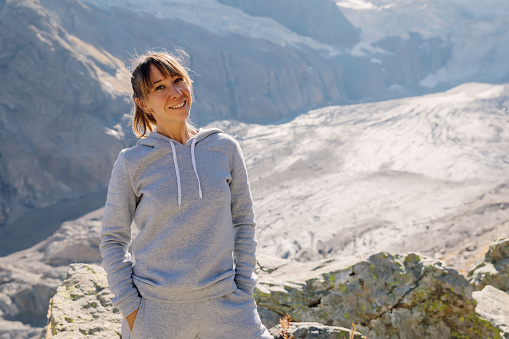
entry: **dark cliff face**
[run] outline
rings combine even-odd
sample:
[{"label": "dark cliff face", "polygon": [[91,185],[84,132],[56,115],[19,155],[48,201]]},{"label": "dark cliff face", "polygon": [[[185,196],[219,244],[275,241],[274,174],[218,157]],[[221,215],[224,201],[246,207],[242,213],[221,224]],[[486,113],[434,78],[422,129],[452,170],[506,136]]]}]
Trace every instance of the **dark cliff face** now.
[{"label": "dark cliff face", "polygon": [[301,35],[310,37],[326,44],[348,48],[353,47],[359,40],[360,31],[353,26],[344,16],[334,2],[330,0],[281,0],[277,1],[269,0],[219,0],[220,3],[238,8],[247,13],[254,16],[260,16],[272,18],[293,31]]},{"label": "dark cliff face", "polygon": [[32,209],[47,206],[66,198],[78,197],[84,193],[102,190],[107,184],[112,162],[123,142],[106,132],[117,124],[128,106],[120,99],[104,90],[99,78],[114,74],[120,63],[115,58],[92,47],[69,34],[59,26],[37,1],[9,2],[2,11],[0,18],[0,43],[1,47],[0,66],[2,73],[0,80],[0,132],[0,225]]}]

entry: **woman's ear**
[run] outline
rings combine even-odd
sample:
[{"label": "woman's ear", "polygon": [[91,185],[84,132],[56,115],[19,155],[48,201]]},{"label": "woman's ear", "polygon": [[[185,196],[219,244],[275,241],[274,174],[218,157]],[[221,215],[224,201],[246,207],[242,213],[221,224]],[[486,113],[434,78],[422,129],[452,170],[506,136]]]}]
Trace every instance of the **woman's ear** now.
[{"label": "woman's ear", "polygon": [[144,112],[149,113],[149,109],[147,105],[146,104],[143,99],[137,98],[135,98],[135,101],[136,103]]}]

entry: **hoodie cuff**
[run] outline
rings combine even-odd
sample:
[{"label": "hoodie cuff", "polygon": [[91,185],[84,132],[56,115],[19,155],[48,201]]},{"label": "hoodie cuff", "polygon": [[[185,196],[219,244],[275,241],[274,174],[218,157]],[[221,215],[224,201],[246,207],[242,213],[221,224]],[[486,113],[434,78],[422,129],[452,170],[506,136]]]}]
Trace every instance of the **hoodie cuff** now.
[{"label": "hoodie cuff", "polygon": [[123,317],[124,318],[131,314],[132,313],[139,308],[142,298],[138,295],[140,294],[133,294],[130,296],[121,302],[123,303],[118,305],[118,307]]},{"label": "hoodie cuff", "polygon": [[238,288],[247,293],[251,295],[253,294],[253,291],[256,285],[256,280],[243,278],[243,277],[236,276],[234,280]]}]

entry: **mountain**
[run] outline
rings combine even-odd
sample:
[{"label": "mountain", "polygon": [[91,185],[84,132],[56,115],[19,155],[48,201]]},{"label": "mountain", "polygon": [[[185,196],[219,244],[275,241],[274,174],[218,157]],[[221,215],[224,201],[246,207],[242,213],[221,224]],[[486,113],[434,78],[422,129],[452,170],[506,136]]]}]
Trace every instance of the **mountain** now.
[{"label": "mountain", "polygon": [[[398,58],[402,60],[402,70],[408,71],[415,68],[419,68],[419,64],[413,63],[407,58],[415,48],[407,48],[412,45],[417,46],[423,51],[431,52],[430,58],[421,60],[419,62],[441,64],[436,70],[422,76],[418,82],[420,86],[430,88],[448,88],[452,85],[475,81],[501,83],[509,81],[509,64],[507,60],[509,49],[507,42],[509,38],[509,5],[507,1],[495,0],[484,2],[473,0],[451,0],[446,2],[438,0],[396,0],[392,1],[382,0],[334,0],[348,20],[356,27],[361,27],[361,39],[352,50],[352,54],[362,56],[388,55],[389,59]],[[449,46],[443,50],[445,54],[433,53],[440,46]]]},{"label": "mountain", "polygon": [[[5,70],[0,81],[0,142],[0,225],[5,225],[0,238],[4,239],[23,223],[20,218],[66,200],[80,198],[106,189],[112,164],[120,149],[133,143],[125,115],[131,110],[126,97],[121,93],[127,81],[118,72],[135,52],[159,46],[172,49],[175,43],[180,45],[191,54],[190,64],[195,72],[197,101],[193,106],[193,120],[199,124],[219,119],[260,120],[275,120],[304,108],[347,99],[344,82],[355,69],[341,69],[342,55],[331,61],[313,49],[299,47],[297,42],[316,43],[311,39],[305,39],[293,33],[296,43],[288,47],[254,37],[224,35],[176,18],[163,18],[119,7],[106,9],[78,1],[26,0],[5,3],[0,13],[0,67]],[[8,243],[16,243],[18,239],[8,239]]]},{"label": "mountain", "polygon": [[329,0],[314,0],[312,6],[305,0],[282,0],[278,1],[262,0],[220,0],[217,2],[237,8],[254,17],[271,18],[283,26],[304,37],[308,37],[325,44],[342,48],[352,48],[359,40],[359,29],[354,27],[344,16],[334,2]]},{"label": "mountain", "polygon": [[[150,49],[181,47],[190,54],[189,65],[194,71],[196,101],[193,105],[192,119],[199,125],[225,119],[264,124],[291,120],[296,116],[311,109],[332,105],[381,100],[438,91],[468,80],[500,82],[507,78],[506,49],[508,16],[504,15],[507,5],[500,1],[481,8],[472,1],[441,6],[437,1],[380,3],[374,2],[291,1],[280,2],[237,0],[168,0],[139,2],[134,0],[24,0],[0,3],[0,67],[5,70],[0,81],[0,191],[0,238],[5,239],[31,222],[22,219],[28,216],[43,221],[39,230],[47,229],[49,221],[40,215],[55,214],[42,209],[102,192],[106,189],[110,170],[118,151],[134,142],[128,123],[129,103],[125,95],[126,81],[124,67],[134,55]],[[415,25],[426,17],[435,26]],[[104,195],[92,202],[96,209],[104,201]],[[62,209],[63,214],[54,218],[61,220],[73,212]],[[475,32],[476,39],[470,40],[467,32]],[[446,20],[431,21],[442,15]],[[51,233],[45,230],[39,240]],[[14,245],[18,239],[8,239]],[[482,41],[482,48],[474,48]]]},{"label": "mountain", "polygon": [[112,84],[117,83],[116,70],[123,64],[118,59],[99,47],[95,47],[62,29],[49,12],[37,0],[8,1],[0,13],[0,66],[2,70],[0,104],[0,226],[35,209],[46,207],[66,199],[78,198],[86,193],[104,190],[107,185],[112,163],[116,158],[119,149],[127,144],[120,125],[127,106],[123,98],[112,91]]}]

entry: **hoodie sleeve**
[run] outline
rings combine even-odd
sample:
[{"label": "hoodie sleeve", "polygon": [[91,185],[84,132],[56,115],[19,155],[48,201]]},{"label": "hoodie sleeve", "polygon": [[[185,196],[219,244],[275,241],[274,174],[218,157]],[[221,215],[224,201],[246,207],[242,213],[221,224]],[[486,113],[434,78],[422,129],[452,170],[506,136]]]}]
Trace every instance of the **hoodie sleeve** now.
[{"label": "hoodie sleeve", "polygon": [[103,260],[102,265],[107,273],[107,277],[110,288],[115,296],[112,302],[115,307],[119,308],[121,313],[125,317],[135,311],[139,306],[141,299],[132,279],[132,266],[133,264],[128,248],[131,242],[131,227],[137,203],[137,198],[133,190],[126,162],[124,156],[122,151],[114,165],[108,189],[107,200],[105,207],[103,223],[100,238],[100,249]]},{"label": "hoodie sleeve", "polygon": [[241,148],[236,140],[232,162],[232,178],[230,182],[232,217],[235,235],[235,243],[233,252],[235,267],[235,281],[238,288],[250,294],[252,293],[257,281],[254,271],[256,264],[256,257],[255,255],[257,242],[255,239],[255,228],[256,224],[254,218],[253,203],[246,169]]}]

